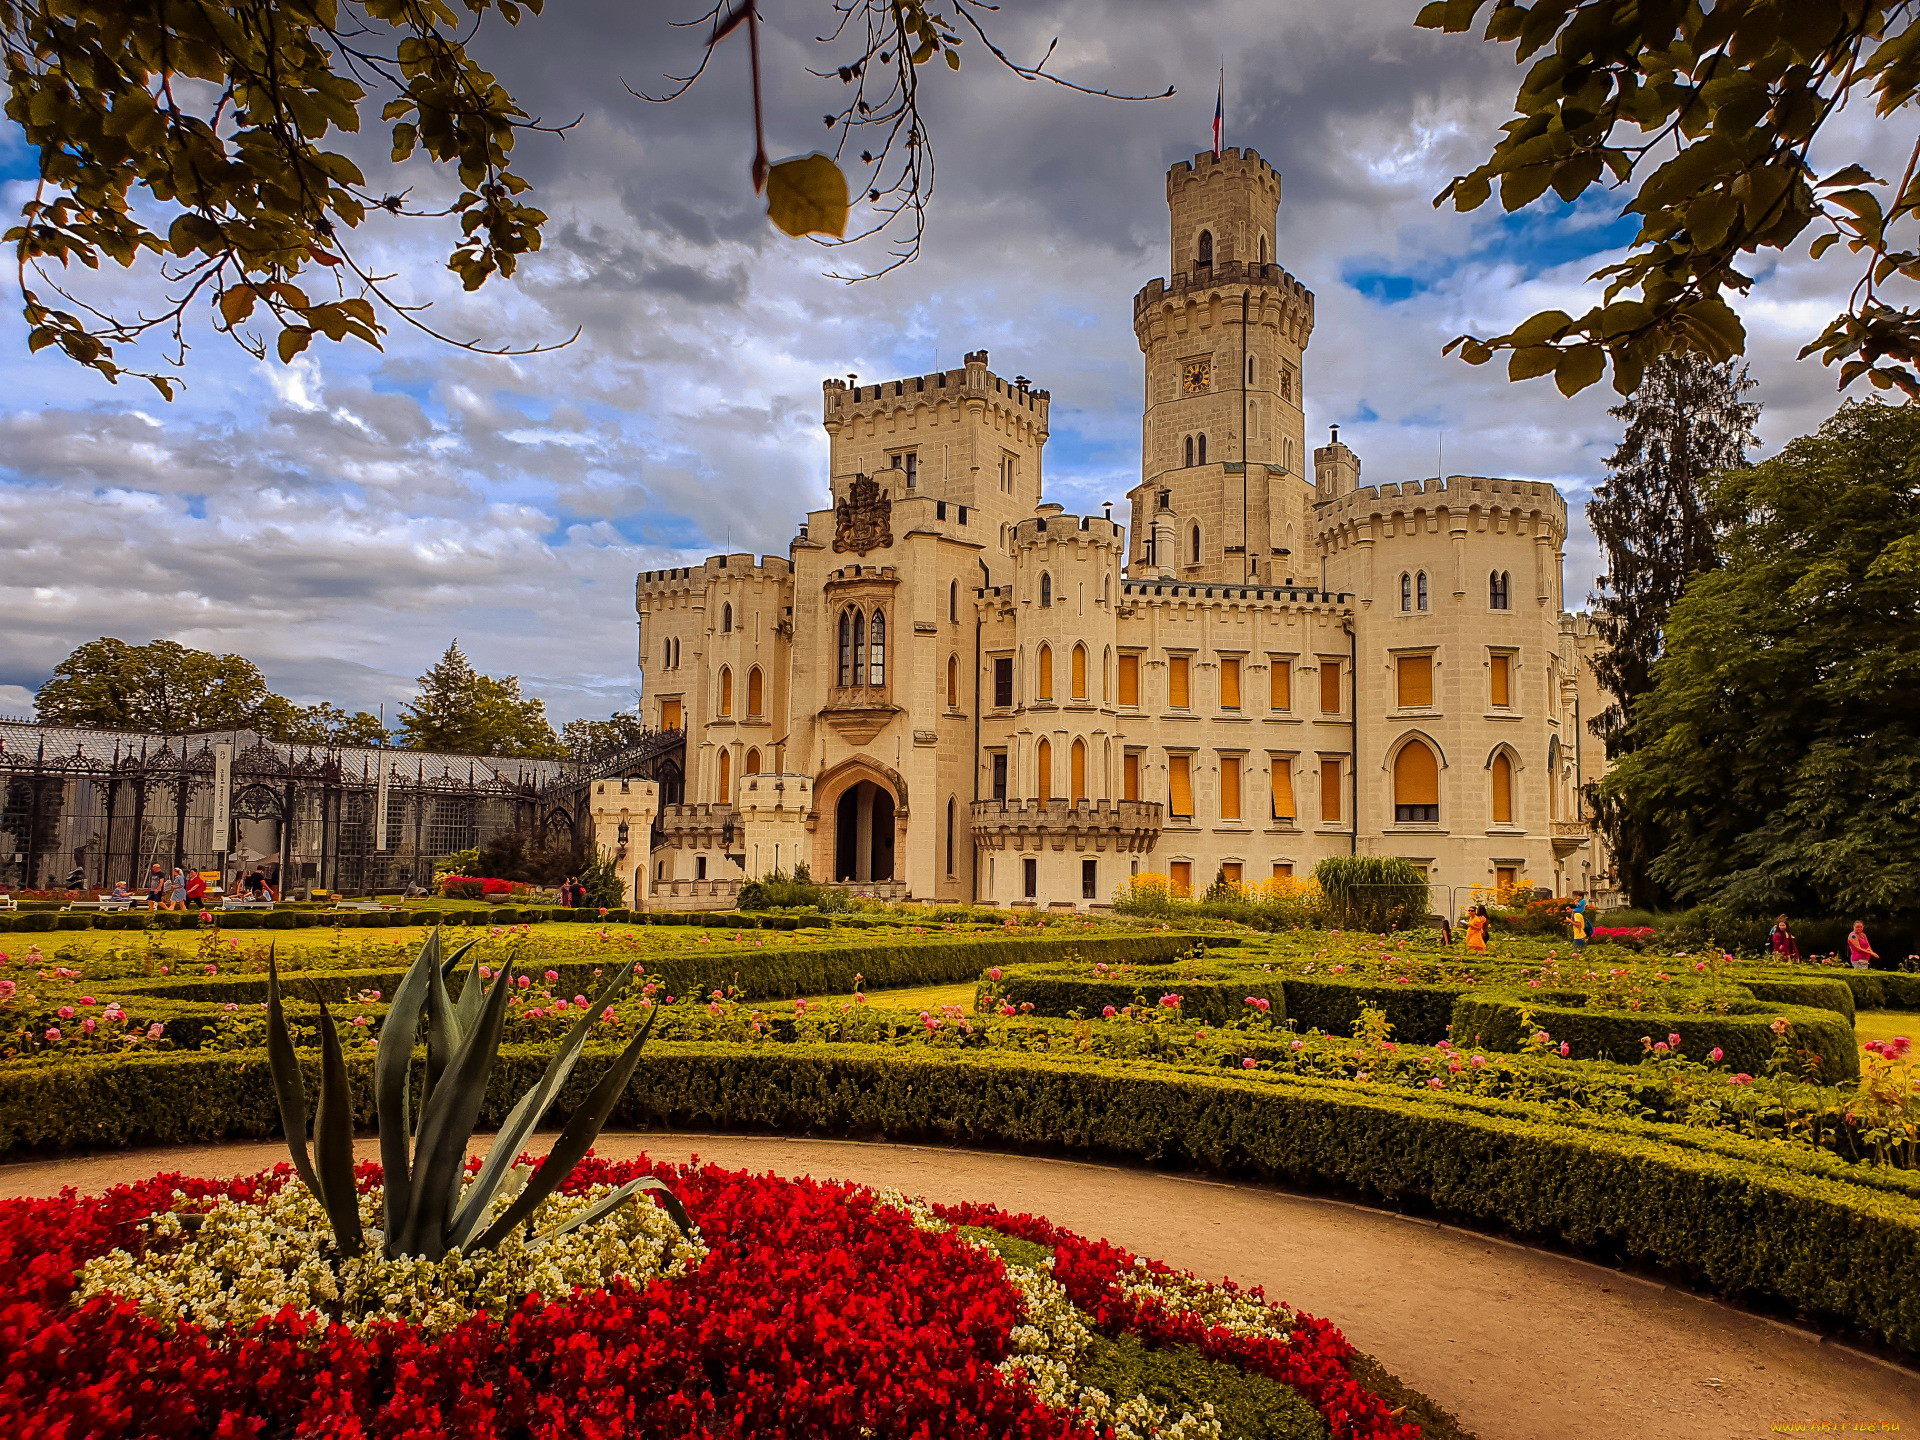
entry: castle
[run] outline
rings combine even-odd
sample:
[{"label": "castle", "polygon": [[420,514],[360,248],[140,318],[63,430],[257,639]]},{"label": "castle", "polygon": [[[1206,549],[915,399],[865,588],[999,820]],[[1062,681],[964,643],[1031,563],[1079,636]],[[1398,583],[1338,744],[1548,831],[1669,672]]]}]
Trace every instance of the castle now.
[{"label": "castle", "polygon": [[1322,857],[1351,853],[1408,856],[1428,871],[1441,909],[1455,892],[1523,881],[1562,892],[1597,888],[1605,866],[1578,800],[1600,757],[1583,724],[1599,702],[1586,657],[1592,634],[1562,607],[1566,504],[1552,485],[1464,475],[1363,486],[1359,457],[1333,433],[1305,469],[1304,368],[1315,297],[1273,259],[1280,175],[1251,149],[1178,162],[1167,175],[1171,268],[1135,295],[1134,326],[1145,364],[1142,469],[1127,519],[1068,515],[1042,493],[1049,392],[993,373],[983,350],[956,369],[873,384],[823,383],[833,508],[807,515],[785,559],[731,554],[637,578],[644,709],[653,725],[686,733],[684,798],[665,805],[649,782],[603,782],[593,804],[607,834],[616,826],[637,903],[722,904],[744,879],[797,865],[879,896],[1011,906],[1102,905],[1129,875],[1154,871],[1201,891],[1219,875],[1247,883],[1309,872]]}]

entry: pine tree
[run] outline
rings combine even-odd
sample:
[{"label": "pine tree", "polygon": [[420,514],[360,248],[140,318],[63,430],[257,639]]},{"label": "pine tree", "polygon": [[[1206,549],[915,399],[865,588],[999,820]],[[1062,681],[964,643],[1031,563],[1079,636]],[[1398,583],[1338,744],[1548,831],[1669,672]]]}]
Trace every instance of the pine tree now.
[{"label": "pine tree", "polygon": [[556,758],[565,753],[546,718],[544,703],[521,696],[518,676],[490,677],[475,670],[455,640],[418,682],[420,691],[412,704],[403,708],[399,724],[404,744],[413,749],[507,757]]},{"label": "pine tree", "polygon": [[[1652,689],[1668,616],[1691,579],[1719,565],[1716,526],[1702,481],[1716,472],[1745,466],[1760,406],[1741,397],[1756,387],[1743,363],[1715,363],[1692,353],[1667,353],[1649,366],[1637,391],[1609,413],[1624,422],[1623,440],[1606,462],[1610,475],[1586,510],[1607,567],[1592,614],[1606,648],[1594,661],[1596,675],[1612,702],[1591,724],[1614,761],[1636,745],[1631,726],[1634,703]],[[1644,819],[1603,801],[1597,808],[1625,888],[1635,904],[1656,904],[1660,898],[1648,872],[1661,838]]]}]

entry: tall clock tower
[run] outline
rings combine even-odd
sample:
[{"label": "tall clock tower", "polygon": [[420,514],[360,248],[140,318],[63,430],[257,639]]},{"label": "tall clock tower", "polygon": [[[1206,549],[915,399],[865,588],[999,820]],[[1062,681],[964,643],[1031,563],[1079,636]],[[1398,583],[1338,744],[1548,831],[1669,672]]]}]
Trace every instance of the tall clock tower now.
[{"label": "tall clock tower", "polygon": [[1302,360],[1313,322],[1313,295],[1274,261],[1275,227],[1281,192],[1280,175],[1253,150],[1229,149],[1175,164],[1166,177],[1171,226],[1169,279],[1152,281],[1134,299],[1134,325],[1145,369],[1142,480],[1132,492],[1130,573],[1234,584],[1273,584],[1315,573],[1308,560],[1312,495],[1303,423]]}]

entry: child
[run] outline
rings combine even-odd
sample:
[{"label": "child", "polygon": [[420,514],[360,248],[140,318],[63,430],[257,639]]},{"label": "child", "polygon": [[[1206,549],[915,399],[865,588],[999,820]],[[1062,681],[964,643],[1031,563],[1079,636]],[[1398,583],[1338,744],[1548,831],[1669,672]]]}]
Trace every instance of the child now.
[{"label": "child", "polygon": [[1571,913],[1570,920],[1573,946],[1577,953],[1584,951],[1588,936],[1586,916],[1583,909],[1576,907]]}]

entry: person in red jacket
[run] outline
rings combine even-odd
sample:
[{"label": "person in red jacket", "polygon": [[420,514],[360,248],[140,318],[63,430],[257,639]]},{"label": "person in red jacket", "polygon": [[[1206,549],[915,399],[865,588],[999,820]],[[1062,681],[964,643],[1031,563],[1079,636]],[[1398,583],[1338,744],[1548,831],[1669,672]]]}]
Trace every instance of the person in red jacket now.
[{"label": "person in red jacket", "polygon": [[185,892],[188,905],[199,906],[205,902],[206,882],[201,872],[196,870],[188,873]]}]

